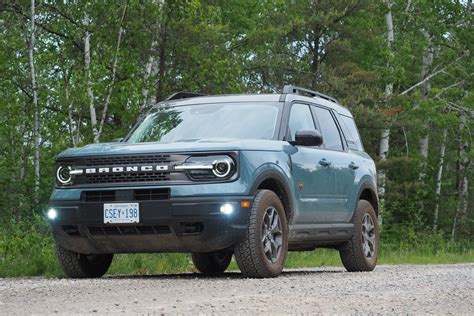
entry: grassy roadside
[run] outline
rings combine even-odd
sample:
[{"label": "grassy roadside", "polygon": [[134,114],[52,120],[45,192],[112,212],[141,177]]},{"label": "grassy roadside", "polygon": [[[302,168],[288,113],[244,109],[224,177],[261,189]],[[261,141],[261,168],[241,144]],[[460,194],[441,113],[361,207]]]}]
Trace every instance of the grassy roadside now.
[{"label": "grassy roadside", "polygon": [[[54,277],[59,277],[63,276],[55,257],[54,248],[54,243],[49,231],[42,225],[32,225],[28,227],[12,226],[8,230],[0,229],[0,277],[34,276],[39,275]],[[381,243],[382,247],[380,255],[379,264],[436,264],[451,263],[474,262],[474,250],[471,243],[449,244],[439,236],[419,236],[411,241],[417,239],[417,243],[395,242],[386,238]],[[131,255],[117,255],[109,271],[110,274],[149,274],[172,273],[195,271],[189,255],[181,254],[133,254]],[[293,268],[330,266],[340,266],[341,264],[337,251],[325,249],[319,249],[308,252],[291,252],[288,257],[286,267]],[[233,270],[237,269],[237,265],[233,261],[229,269]]]}]

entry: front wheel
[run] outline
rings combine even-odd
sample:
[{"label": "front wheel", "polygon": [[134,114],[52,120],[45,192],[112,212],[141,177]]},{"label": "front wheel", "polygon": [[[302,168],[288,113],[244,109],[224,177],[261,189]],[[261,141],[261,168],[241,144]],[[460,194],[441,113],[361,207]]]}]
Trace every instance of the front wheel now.
[{"label": "front wheel", "polygon": [[351,272],[366,271],[372,271],[375,267],[377,263],[379,247],[379,230],[377,218],[373,206],[367,201],[361,199],[358,203],[356,212],[352,221],[354,225],[354,232],[352,237],[353,238],[340,247],[340,256],[343,264],[347,271]]},{"label": "front wheel", "polygon": [[222,274],[226,270],[230,263],[232,258],[232,251],[226,249],[224,250],[205,253],[192,253],[191,255],[193,263],[197,270],[203,274],[208,275],[215,275]]},{"label": "front wheel", "polygon": [[245,236],[239,243],[234,246],[234,252],[238,266],[243,274],[248,277],[260,278],[271,277],[275,277],[282,273],[288,249],[288,226],[285,212],[282,203],[276,194],[269,190],[261,190],[257,192],[250,214],[248,229]]},{"label": "front wheel", "polygon": [[107,271],[111,264],[113,258],[113,254],[89,254],[91,255],[82,254],[69,250],[57,244],[57,256],[60,264],[66,276],[70,278],[97,278],[103,276]]}]

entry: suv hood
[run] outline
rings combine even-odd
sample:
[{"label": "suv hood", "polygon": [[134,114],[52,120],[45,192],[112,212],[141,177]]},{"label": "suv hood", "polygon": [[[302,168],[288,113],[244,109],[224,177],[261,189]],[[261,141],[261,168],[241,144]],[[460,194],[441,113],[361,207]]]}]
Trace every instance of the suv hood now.
[{"label": "suv hood", "polygon": [[159,153],[201,152],[230,151],[250,150],[253,151],[281,151],[285,145],[289,146],[288,142],[272,140],[251,140],[229,139],[205,139],[166,143],[151,142],[145,143],[135,143],[119,142],[92,144],[77,148],[71,148],[64,151],[58,155],[58,158],[68,158],[90,156],[119,155],[134,154]]}]

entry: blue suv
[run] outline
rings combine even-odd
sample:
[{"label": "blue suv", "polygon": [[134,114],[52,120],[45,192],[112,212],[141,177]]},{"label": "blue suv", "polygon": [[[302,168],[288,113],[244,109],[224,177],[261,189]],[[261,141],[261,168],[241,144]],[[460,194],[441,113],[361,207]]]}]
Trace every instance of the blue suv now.
[{"label": "blue suv", "polygon": [[106,273],[115,253],[191,252],[196,269],[205,274],[218,274],[225,271],[234,255],[240,270],[247,277],[275,277],[282,272],[288,251],[301,251],[324,247],[339,250],[343,264],[348,271],[373,271],[377,261],[379,245],[376,169],[373,161],[364,150],[352,114],[334,99],[317,92],[293,86],[285,86],[281,94],[257,95],[230,95],[208,96],[184,92],[174,94],[151,109],[124,139],[115,142],[96,144],[66,150],[57,156],[56,182],[47,213],[53,228],[59,261],[66,275],[73,278],[99,277]]}]

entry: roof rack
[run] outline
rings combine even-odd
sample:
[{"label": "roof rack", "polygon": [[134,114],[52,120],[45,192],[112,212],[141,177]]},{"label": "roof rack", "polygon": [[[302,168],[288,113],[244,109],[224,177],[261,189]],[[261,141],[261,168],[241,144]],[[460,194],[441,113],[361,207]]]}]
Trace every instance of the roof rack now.
[{"label": "roof rack", "polygon": [[335,103],[339,102],[334,98],[326,95],[319,92],[304,88],[296,86],[289,85],[285,85],[283,88],[282,93],[285,94],[296,94],[305,93],[310,95],[313,97],[319,97]]},{"label": "roof rack", "polygon": [[182,91],[181,92],[177,92],[169,96],[165,100],[165,101],[169,101],[173,100],[189,98],[194,97],[205,96],[206,94],[190,92]]}]

